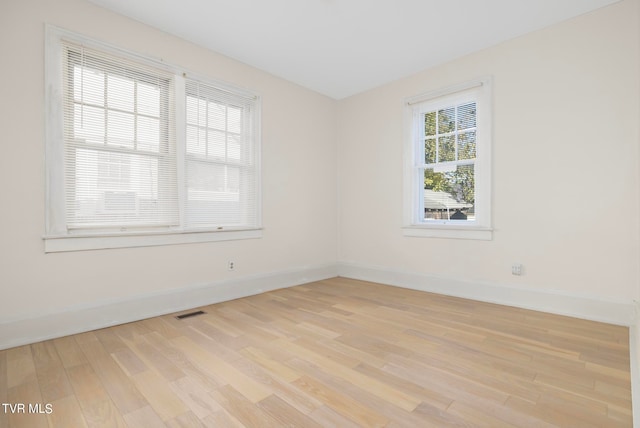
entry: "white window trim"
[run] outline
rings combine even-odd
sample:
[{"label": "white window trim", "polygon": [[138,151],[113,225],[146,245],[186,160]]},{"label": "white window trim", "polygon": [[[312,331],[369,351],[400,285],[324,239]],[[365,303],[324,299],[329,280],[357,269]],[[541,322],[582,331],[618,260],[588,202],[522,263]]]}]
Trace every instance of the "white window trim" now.
[{"label": "white window trim", "polygon": [[[492,77],[484,77],[461,84],[417,95],[404,100],[404,127],[405,131],[404,144],[403,213],[403,223],[402,232],[404,236],[413,237],[491,240],[493,236],[491,206],[491,185],[492,107],[491,101]],[[422,180],[415,176],[415,166],[419,160],[418,148],[416,142],[417,125],[414,116],[416,106],[423,103],[434,102],[439,99],[455,99],[457,94],[474,91],[478,110],[477,121],[483,126],[479,130],[478,140],[482,139],[475,163],[476,185],[476,221],[468,224],[446,220],[426,222],[420,218],[419,208],[422,195]]]},{"label": "white window trim", "polygon": [[[253,239],[262,238],[261,207],[260,129],[261,105],[259,94],[186,71],[157,59],[153,59],[109,45],[69,31],[47,24],[45,30],[45,119],[46,209],[44,245],[45,253],[116,248],[123,248]],[[256,98],[256,173],[258,178],[257,189],[257,226],[250,228],[218,228],[214,230],[175,230],[141,231],[114,234],[94,232],[79,232],[69,233],[66,228],[64,198],[64,169],[53,165],[64,165],[63,113],[62,75],[60,43],[65,37],[88,46],[169,71],[175,74],[178,88],[184,87],[182,76],[186,75],[235,94]],[[184,124],[179,119],[176,126],[179,163],[184,159]],[[183,116],[184,100],[176,96],[176,114]],[[181,200],[180,211],[184,207]]]},{"label": "white window trim", "polygon": [[123,248],[169,245],[251,239],[262,238],[262,229],[248,229],[246,230],[223,230],[211,232],[185,232],[181,233],[163,232],[155,232],[145,233],[137,232],[128,234],[114,235],[89,234],[69,236],[45,236],[45,252],[63,252],[89,250]]}]

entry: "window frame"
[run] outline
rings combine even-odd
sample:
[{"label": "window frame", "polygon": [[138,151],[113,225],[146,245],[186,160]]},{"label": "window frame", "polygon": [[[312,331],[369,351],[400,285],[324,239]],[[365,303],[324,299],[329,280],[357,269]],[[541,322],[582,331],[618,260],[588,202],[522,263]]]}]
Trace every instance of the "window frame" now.
[{"label": "window frame", "polygon": [[[254,92],[190,72],[164,62],[124,50],[51,25],[45,25],[45,154],[46,183],[44,252],[74,251],[113,248],[137,247],[260,238],[262,234],[261,213],[261,195],[260,140],[261,97]],[[175,122],[175,133],[179,226],[124,230],[99,228],[84,230],[71,230],[67,228],[65,200],[64,154],[65,146],[63,127],[65,119],[63,58],[61,45],[64,40],[75,43],[132,61],[171,73],[174,79],[174,103],[169,120]],[[187,79],[201,82],[235,96],[253,100],[251,116],[252,126],[252,144],[255,180],[255,223],[247,226],[185,228],[184,212],[186,193],[185,173],[186,165],[186,94],[185,83]]]},{"label": "window frame", "polygon": [[[74,153],[83,152],[96,154],[96,187],[109,189],[101,178],[103,166],[114,166],[103,160],[108,156],[125,156],[131,164],[133,160],[130,156],[138,157],[138,160],[155,160],[157,164],[156,174],[158,182],[158,189],[165,199],[176,200],[178,191],[175,169],[177,169],[174,110],[169,100],[174,98],[173,87],[175,76],[165,70],[138,61],[134,64],[127,63],[129,59],[119,55],[115,58],[107,58],[102,55],[112,53],[101,49],[93,49],[85,44],[80,44],[74,40],[64,39],[69,42],[67,47],[62,47],[63,78],[63,111],[65,126],[71,135],[67,135],[63,144],[66,159],[75,159]],[[148,223],[142,222],[140,216],[133,216],[121,223],[99,221],[100,215],[108,215],[111,209],[107,208],[107,196],[111,193],[126,193],[131,195],[134,208],[136,204],[136,191],[119,189],[113,191],[105,190],[103,213],[93,212],[92,217],[98,221],[94,224],[83,222],[68,212],[70,195],[79,190],[79,186],[66,186],[67,200],[65,207],[67,234],[73,235],[87,231],[91,233],[107,233],[119,234],[124,231],[132,231],[149,229],[164,230],[179,227],[178,204],[171,204],[174,213],[164,212],[156,218],[147,218]],[[103,131],[102,142],[90,141],[74,134],[78,106],[82,117],[84,109],[102,110]],[[88,102],[83,99],[76,100],[73,93],[78,71],[82,77],[84,71],[97,71],[103,75],[101,88],[103,96],[102,103]],[[122,107],[110,105],[107,87],[112,78],[123,78],[131,81],[133,90],[130,110]],[[159,93],[158,117],[154,117],[138,111],[138,90],[145,82],[157,81]],[[145,118],[158,119],[159,133],[157,150],[143,148],[137,132],[139,121]],[[131,116],[132,136],[131,144],[117,144],[110,135],[112,123],[118,115]],[[75,162],[65,163],[66,176],[75,175]],[[138,172],[130,165],[128,169],[129,180],[122,184],[128,184]],[[126,210],[115,210],[116,214],[126,214]],[[85,59],[92,65],[83,65]],[[71,184],[68,178],[65,184]],[[161,202],[159,197],[155,202]]]},{"label": "window frame", "polygon": [[[487,240],[492,240],[491,185],[492,107],[491,103],[492,77],[483,77],[468,82],[413,96],[404,100],[404,127],[405,131],[404,146],[403,215],[402,235],[411,237],[451,238]],[[424,220],[424,172],[425,168],[424,149],[424,113],[472,101],[476,103],[476,156],[473,162],[475,183],[475,220],[462,222],[454,220]],[[447,162],[448,165],[456,165],[461,161]]]},{"label": "window frame", "polygon": [[[210,156],[209,151],[213,143],[209,140],[210,134],[205,137],[205,154],[190,152],[189,147],[184,149],[185,174],[194,172],[188,165],[214,166],[222,167],[224,171],[223,178],[224,185],[222,190],[206,191],[220,195],[232,196],[237,193],[239,205],[246,205],[257,204],[257,201],[252,201],[250,197],[254,193],[249,189],[260,184],[246,181],[245,171],[250,171],[258,167],[255,155],[256,146],[243,144],[243,140],[252,136],[255,126],[253,115],[254,103],[243,101],[239,99],[228,99],[227,95],[220,94],[211,98],[211,92],[221,92],[221,88],[212,86],[209,82],[193,79],[188,79],[192,82],[185,82],[185,102],[190,98],[197,98],[199,103],[205,102],[207,109],[213,104],[224,108],[225,114],[224,129],[217,128],[216,125],[209,126],[210,112],[205,110],[205,125],[200,124],[199,119],[193,124],[187,116],[184,122],[188,134],[184,142],[188,143],[189,127],[203,130],[203,134],[215,133],[224,135],[224,155],[219,154]],[[237,132],[228,130],[230,123],[228,119],[230,110],[236,110],[240,112],[238,123],[240,128]],[[230,175],[229,170],[237,170],[237,192],[232,189],[229,185]],[[188,190],[184,196],[187,200],[182,206],[184,210],[183,220],[188,224],[189,212]],[[237,156],[232,156],[229,141],[229,136],[235,136],[237,143]],[[244,219],[250,222],[251,212],[247,210],[241,210],[241,214],[245,215]],[[197,226],[195,221],[190,229],[202,229],[202,226]],[[192,92],[194,85],[198,92],[200,86],[203,92],[197,93]],[[227,224],[223,227],[227,229],[235,227]],[[189,107],[183,111],[189,113]]]}]

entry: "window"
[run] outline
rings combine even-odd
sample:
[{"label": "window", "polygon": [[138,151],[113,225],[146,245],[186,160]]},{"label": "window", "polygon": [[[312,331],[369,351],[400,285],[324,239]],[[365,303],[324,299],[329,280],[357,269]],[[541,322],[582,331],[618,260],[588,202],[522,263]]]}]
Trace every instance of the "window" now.
[{"label": "window", "polygon": [[239,226],[256,223],[256,210],[255,149],[251,143],[253,131],[251,112],[253,100],[238,98],[213,86],[194,81],[188,80],[186,84],[186,177],[187,187],[185,213],[187,226],[196,228],[220,225],[228,226]]},{"label": "window", "polygon": [[408,133],[405,152],[405,236],[442,237],[480,239],[491,239],[490,186],[491,135],[490,122],[490,78],[407,99]]},{"label": "window", "polygon": [[163,63],[135,56],[61,30],[48,27],[47,32],[47,201],[48,205],[46,251],[57,251],[209,241],[258,237],[260,227],[259,202],[259,97],[245,91],[189,75]]}]

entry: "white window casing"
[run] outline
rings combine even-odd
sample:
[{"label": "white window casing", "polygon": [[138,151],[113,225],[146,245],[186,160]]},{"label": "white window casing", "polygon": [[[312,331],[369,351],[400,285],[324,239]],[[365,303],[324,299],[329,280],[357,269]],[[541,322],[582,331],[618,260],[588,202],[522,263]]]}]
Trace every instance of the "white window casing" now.
[{"label": "white window casing", "polygon": [[261,236],[260,205],[260,98],[254,93],[192,74],[160,61],[142,57],[55,27],[47,26],[45,57],[46,119],[46,252],[128,247],[256,238]]},{"label": "white window casing", "polygon": [[492,143],[491,94],[492,78],[486,77],[458,85],[418,95],[404,100],[405,122],[403,198],[403,235],[411,237],[455,238],[488,240],[492,239],[491,196],[491,149]]}]

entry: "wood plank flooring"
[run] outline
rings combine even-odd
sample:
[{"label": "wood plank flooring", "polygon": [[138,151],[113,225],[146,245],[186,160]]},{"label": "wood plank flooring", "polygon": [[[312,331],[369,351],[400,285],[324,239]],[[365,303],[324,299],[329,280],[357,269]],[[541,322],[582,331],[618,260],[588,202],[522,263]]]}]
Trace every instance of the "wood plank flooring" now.
[{"label": "wood plank flooring", "polygon": [[341,278],[336,278],[200,308],[207,313],[178,321],[171,315],[0,351],[0,403],[25,404],[25,412],[12,413],[9,407],[0,408],[0,427],[442,427],[632,427],[628,328]]}]

